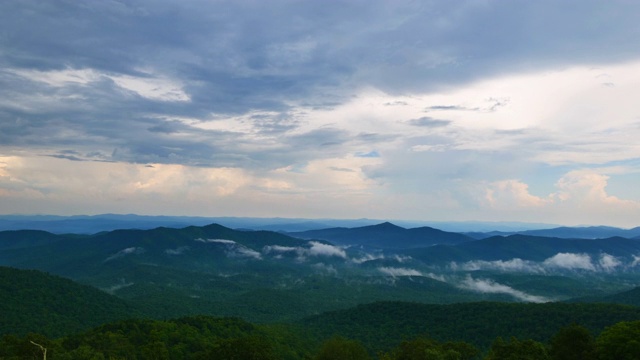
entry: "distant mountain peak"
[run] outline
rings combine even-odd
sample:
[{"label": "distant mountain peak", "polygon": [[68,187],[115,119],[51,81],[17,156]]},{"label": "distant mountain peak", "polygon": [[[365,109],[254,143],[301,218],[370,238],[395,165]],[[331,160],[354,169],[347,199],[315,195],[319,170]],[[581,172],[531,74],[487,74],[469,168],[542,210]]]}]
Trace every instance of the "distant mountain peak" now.
[{"label": "distant mountain peak", "polygon": [[379,225],[384,226],[398,226],[388,221],[386,221],[384,222],[379,224]]},{"label": "distant mountain peak", "polygon": [[405,228],[399,226],[387,221],[376,225],[367,226],[365,227],[371,228],[388,230],[392,230],[390,229],[396,230],[400,229],[405,230]]}]

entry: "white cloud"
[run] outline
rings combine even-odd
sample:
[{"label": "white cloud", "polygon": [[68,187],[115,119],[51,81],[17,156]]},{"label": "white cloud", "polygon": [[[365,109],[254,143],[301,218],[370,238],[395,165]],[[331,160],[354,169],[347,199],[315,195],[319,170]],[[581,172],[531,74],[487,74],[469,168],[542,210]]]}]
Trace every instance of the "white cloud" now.
[{"label": "white cloud", "polygon": [[235,245],[236,243],[235,241],[226,239],[208,239],[198,238],[193,241],[195,241],[207,243],[216,243],[228,245]]},{"label": "white cloud", "polygon": [[582,270],[595,271],[596,269],[592,262],[591,257],[587,254],[559,253],[547,259],[543,263],[544,266],[553,267],[562,269],[573,270]]},{"label": "white cloud", "polygon": [[310,242],[311,247],[306,250],[306,254],[310,256],[321,256],[332,257],[347,258],[345,250],[339,247],[328,244],[317,242]]},{"label": "white cloud", "polygon": [[28,79],[32,81],[36,81],[45,83],[50,86],[55,87],[62,87],[76,84],[79,85],[86,85],[92,82],[100,80],[101,74],[92,69],[72,69],[68,68],[63,70],[40,71],[38,70],[26,70],[22,69],[18,70],[9,70],[12,72],[20,76]]},{"label": "white cloud", "polygon": [[311,267],[317,270],[318,272],[333,275],[337,275],[338,273],[337,269],[332,265],[330,263],[329,265],[322,263],[316,263],[311,265]]},{"label": "white cloud", "polygon": [[441,282],[448,282],[447,278],[443,275],[435,274],[430,272],[426,273],[420,271],[415,269],[403,267],[378,267],[377,270],[385,275],[390,276],[394,278],[399,277],[406,277],[404,276],[412,277],[412,276],[429,278]]},{"label": "white cloud", "polygon": [[517,180],[504,180],[490,184],[487,189],[486,196],[487,201],[492,207],[505,206],[508,208],[537,207],[543,206],[552,202],[552,199],[546,199],[529,194],[529,185]]},{"label": "white cloud", "polygon": [[451,262],[448,268],[454,271],[482,271],[486,270],[493,271],[512,272],[535,273],[543,273],[547,274],[556,272],[575,271],[610,272],[634,267],[640,263],[640,257],[633,255],[633,260],[629,263],[625,265],[622,259],[606,253],[601,253],[596,264],[590,255],[578,253],[558,253],[541,262],[537,262],[515,258],[508,260],[484,261],[486,260],[474,260],[462,263]]},{"label": "white cloud", "polygon": [[[348,258],[345,250],[339,247],[333,245],[312,241],[308,242],[309,247],[292,247],[276,245],[269,245],[264,247],[263,250],[264,254],[277,253],[275,254],[291,253],[296,255],[298,261],[304,261],[308,257],[338,257],[344,259]],[[275,256],[281,256],[280,254]]]},{"label": "white cloud", "polygon": [[166,254],[171,255],[181,255],[183,254],[191,248],[188,246],[181,246],[175,249],[166,249],[165,252]]},{"label": "white cloud", "polygon": [[485,196],[481,201],[487,209],[508,217],[517,214],[521,216],[536,216],[537,219],[551,222],[555,219],[563,219],[571,224],[620,224],[628,226],[635,226],[636,216],[640,210],[640,201],[622,199],[607,192],[608,181],[610,177],[602,172],[620,173],[629,170],[618,167],[609,168],[573,170],[565,174],[555,183],[556,191],[542,197],[530,194],[528,185],[518,180],[505,180],[492,183],[485,187]]},{"label": "white cloud", "polygon": [[257,260],[261,260],[263,255],[259,252],[249,248],[232,240],[224,239],[206,239],[198,238],[194,241],[216,244],[220,244],[224,246],[226,256],[232,258],[249,258]]},{"label": "white cloud", "polygon": [[394,277],[407,276],[425,276],[419,271],[414,269],[408,268],[386,267],[379,267],[378,270],[383,273],[390,276]]},{"label": "white cloud", "polygon": [[268,254],[268,253],[275,252],[298,252],[301,248],[297,247],[293,247],[276,245],[268,245],[263,248],[263,251]]},{"label": "white cloud", "polygon": [[227,255],[230,257],[251,258],[256,260],[260,260],[262,259],[262,255],[258,252],[254,250],[241,245],[237,245],[227,251]]},{"label": "white cloud", "polygon": [[600,268],[606,272],[610,272],[615,270],[622,265],[622,262],[617,258],[611,255],[604,253],[602,253],[598,263]]},{"label": "white cloud", "polygon": [[183,85],[176,81],[167,78],[159,77],[149,73],[144,76],[139,76],[121,75],[117,76],[99,72],[93,69],[73,69],[70,68],[62,70],[41,71],[35,70],[13,70],[9,71],[32,81],[42,82],[53,87],[63,87],[79,85],[82,86],[88,86],[92,83],[107,79],[111,80],[117,85],[138,95],[152,100],[169,101],[189,101],[190,99],[183,89]]},{"label": "white cloud", "polygon": [[475,260],[459,264],[454,262],[450,264],[450,268],[455,271],[461,270],[462,271],[495,270],[509,272],[528,272],[537,273],[544,272],[544,268],[534,262],[518,258],[514,258],[509,260],[499,260],[493,261]]},{"label": "white cloud", "polygon": [[105,262],[120,258],[129,255],[134,255],[141,254],[145,252],[145,249],[140,247],[130,247],[119,251],[116,253],[110,256],[106,259],[104,260]]},{"label": "white cloud", "polygon": [[132,282],[125,282],[123,278],[122,281],[120,283],[113,285],[106,289],[103,289],[107,292],[111,294],[113,294],[117,291],[123,288],[125,288],[134,285],[134,283]]},{"label": "white cloud", "polygon": [[138,95],[149,99],[163,101],[176,101],[183,102],[191,100],[189,96],[183,89],[183,85],[177,81],[159,77],[155,77],[152,75],[148,77],[120,76],[110,76],[111,79],[119,86],[135,93]]},{"label": "white cloud", "polygon": [[407,262],[412,260],[413,259],[411,256],[405,255],[395,254],[390,256],[389,257],[389,258],[401,263]]},{"label": "white cloud", "polygon": [[558,191],[555,195],[560,201],[567,202],[577,202],[583,204],[599,206],[602,205],[609,207],[621,207],[630,210],[640,209],[640,203],[633,201],[620,199],[617,197],[607,194],[606,189],[609,180],[609,176],[588,170],[574,170],[564,175],[556,184]]},{"label": "white cloud", "polygon": [[374,260],[383,259],[385,258],[385,255],[381,253],[372,254],[370,253],[366,253],[362,255],[361,256],[361,257],[356,258],[352,258],[351,261],[357,264],[361,264],[365,262]]},{"label": "white cloud", "polygon": [[550,302],[551,300],[541,296],[532,295],[513,288],[506,285],[500,284],[492,280],[486,279],[475,279],[468,275],[462,282],[458,284],[458,287],[468,290],[482,293],[505,294],[510,295],[522,301],[538,303]]}]

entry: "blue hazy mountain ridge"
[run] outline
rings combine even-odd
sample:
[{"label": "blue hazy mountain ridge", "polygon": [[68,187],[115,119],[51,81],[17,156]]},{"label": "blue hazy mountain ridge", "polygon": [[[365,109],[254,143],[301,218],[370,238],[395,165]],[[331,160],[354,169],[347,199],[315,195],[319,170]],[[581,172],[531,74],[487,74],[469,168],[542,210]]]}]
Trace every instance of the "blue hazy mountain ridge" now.
[{"label": "blue hazy mountain ridge", "polygon": [[505,236],[517,234],[535,236],[563,238],[599,239],[605,238],[616,237],[635,238],[640,236],[640,227],[628,229],[624,229],[606,226],[590,226],[588,227],[559,227],[547,229],[541,229],[507,232],[502,231],[480,232],[469,232],[464,234],[476,239],[482,239],[498,235]]},{"label": "blue hazy mountain ridge", "polygon": [[429,246],[437,244],[456,244],[468,241],[472,241],[473,239],[465,235],[457,233],[447,232],[429,227],[422,227],[407,229],[393,224],[389,222],[379,224],[353,228],[346,228],[342,227],[289,233],[289,235],[305,239],[322,239],[340,245],[361,245],[373,247],[392,249],[407,248],[416,248]]},{"label": "blue hazy mountain ridge", "polygon": [[436,245],[432,247],[407,250],[403,253],[427,263],[441,264],[454,261],[459,262],[478,260],[491,261],[519,259],[533,261],[543,261],[559,253],[572,254],[583,254],[597,257],[604,253],[615,257],[628,259],[633,262],[633,255],[640,253],[640,241],[636,239],[630,239],[619,237],[614,237],[603,239],[571,239],[534,236],[516,234],[508,236],[496,236],[484,239],[461,243],[453,246],[443,245]]},{"label": "blue hazy mountain ridge", "polygon": [[[151,229],[162,226],[171,227],[202,226],[213,223],[217,223],[227,227],[256,230],[265,230],[289,232],[297,232],[335,227],[345,227],[352,228],[378,224],[386,221],[377,219],[326,219],[223,217],[167,216],[159,216],[128,214],[101,214],[93,215],[58,216],[54,215],[0,215],[0,231],[7,230],[41,230],[59,234],[64,233],[93,234],[98,232],[122,229]],[[477,232],[500,231],[511,233],[518,231],[553,228],[558,225],[532,223],[512,222],[481,222],[475,221],[453,222],[436,222],[424,221],[392,220],[395,224],[408,228],[427,226],[451,232]]]},{"label": "blue hazy mountain ridge", "polygon": [[90,234],[121,229],[152,229],[158,227],[170,227],[203,226],[213,223],[220,224],[227,227],[254,230],[289,231],[299,231],[340,226],[354,227],[380,223],[383,220],[363,219],[317,219],[313,220],[300,218],[263,218],[241,217],[207,217],[185,216],[159,216],[128,214],[102,214],[98,215],[82,215],[68,216],[46,215],[0,215],[0,231],[9,230],[41,230],[59,234],[67,233]]}]

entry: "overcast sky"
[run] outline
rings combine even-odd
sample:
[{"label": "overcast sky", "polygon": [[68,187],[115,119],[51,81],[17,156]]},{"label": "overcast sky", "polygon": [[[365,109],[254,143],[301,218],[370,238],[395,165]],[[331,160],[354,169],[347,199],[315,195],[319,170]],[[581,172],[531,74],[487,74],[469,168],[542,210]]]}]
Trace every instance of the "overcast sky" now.
[{"label": "overcast sky", "polygon": [[619,0],[351,1],[41,0],[5,0],[0,3],[0,214],[96,214],[104,212],[172,215],[439,220],[521,221],[563,224],[600,224],[630,227],[640,223],[640,2]]}]

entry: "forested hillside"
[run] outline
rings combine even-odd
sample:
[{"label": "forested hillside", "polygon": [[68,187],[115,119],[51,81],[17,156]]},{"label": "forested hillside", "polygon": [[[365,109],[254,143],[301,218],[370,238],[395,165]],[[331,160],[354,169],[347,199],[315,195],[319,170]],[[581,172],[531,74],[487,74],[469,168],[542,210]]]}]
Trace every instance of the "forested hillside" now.
[{"label": "forested hillside", "polygon": [[440,305],[398,302],[382,302],[362,305],[350,309],[326,313],[299,322],[319,337],[335,335],[356,339],[362,342],[369,348],[380,350],[386,349],[407,338],[423,335],[441,341],[464,341],[483,349],[488,349],[492,342],[498,337],[508,338],[512,336],[522,339],[531,339],[544,342],[562,327],[575,323],[583,325],[593,333],[598,333],[606,327],[618,322],[640,320],[640,308],[625,305],[578,303],[572,304],[560,303],[532,304],[484,302],[474,303]]},{"label": "forested hillside", "polygon": [[[613,322],[626,315],[614,310],[612,319],[605,320],[603,308],[589,308],[600,315],[588,316],[584,310],[570,311],[561,307],[545,315],[555,318],[532,320],[541,314],[535,309],[520,308],[524,319],[498,320],[515,312],[500,313],[505,309],[497,304],[485,303],[461,308],[437,309],[442,313],[433,315],[414,314],[415,320],[406,320],[406,311],[427,310],[416,308],[416,304],[384,303],[342,312],[321,317],[323,331],[318,331],[318,317],[315,324],[257,325],[236,318],[190,317],[173,320],[128,320],[106,324],[84,332],[54,339],[37,334],[23,336],[5,335],[0,340],[0,359],[42,359],[46,349],[47,358],[56,360],[89,359],[274,359],[361,360],[374,359],[387,360],[422,359],[493,360],[504,359],[545,360],[549,359],[614,360],[636,360],[640,355],[640,349],[633,345],[640,334],[640,320]],[[584,320],[599,327],[594,331],[577,323],[561,324],[569,318]],[[477,345],[463,338],[475,333],[482,346]],[[429,321],[436,318],[442,323],[417,326],[418,321]],[[341,336],[347,322],[351,323],[348,329],[351,337]],[[446,338],[440,339],[428,333],[426,327]],[[480,316],[467,319],[469,313],[480,311]],[[457,320],[462,321],[458,324],[449,323]],[[445,327],[450,332],[441,332]]]},{"label": "forested hillside", "polygon": [[67,279],[32,270],[19,270],[0,266],[0,334],[16,334],[21,335],[31,332],[37,332],[49,336],[60,336],[84,330],[111,321],[141,316],[140,312],[130,304],[121,299],[89,286],[81,285]]},{"label": "forested hillside", "polygon": [[[50,359],[102,358],[171,359],[193,358],[338,359],[347,352],[346,358],[412,359],[411,355],[428,353],[453,359],[498,359],[501,352],[551,354],[554,335],[574,323],[592,339],[612,324],[640,321],[640,298],[635,287],[640,282],[640,240],[616,238],[594,240],[549,238],[519,235],[462,241],[421,247],[421,240],[437,242],[442,233],[430,228],[406,229],[387,223],[355,229],[359,236],[371,235],[369,244],[338,245],[322,239],[302,239],[275,232],[236,230],[213,224],[201,227],[119,230],[91,235],[55,234],[38,231],[0,231],[0,264],[26,269],[1,268],[0,334],[6,334],[0,358],[40,358],[36,344],[46,345]],[[38,269],[71,278],[84,286],[59,277],[28,269]],[[632,334],[634,325],[619,325]]]}]

